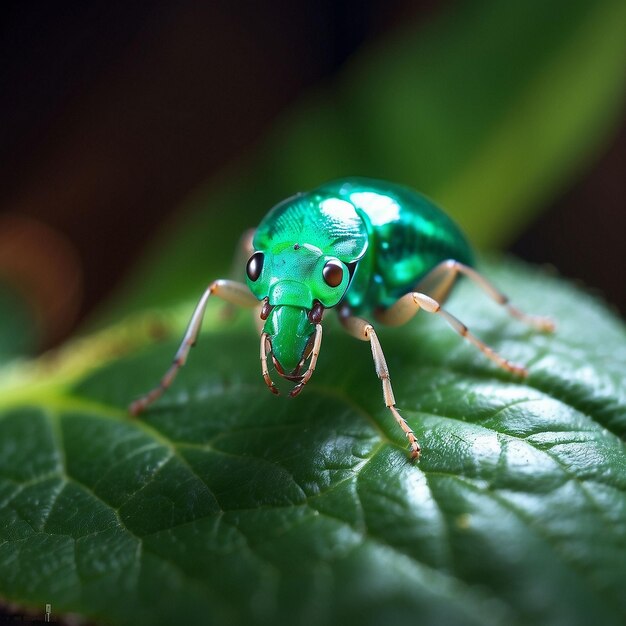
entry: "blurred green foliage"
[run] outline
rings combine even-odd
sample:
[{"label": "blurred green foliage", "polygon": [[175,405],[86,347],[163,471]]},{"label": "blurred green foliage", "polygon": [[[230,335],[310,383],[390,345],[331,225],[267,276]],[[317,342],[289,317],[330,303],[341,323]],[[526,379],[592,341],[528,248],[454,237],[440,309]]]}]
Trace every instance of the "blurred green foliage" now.
[{"label": "blurred green foliage", "polygon": [[486,0],[455,3],[422,29],[406,27],[354,57],[329,85],[319,88],[282,119],[245,168],[241,163],[214,179],[189,202],[178,225],[169,224],[112,309],[114,316],[149,306],[162,306],[199,293],[206,283],[227,271],[239,234],[256,224],[271,206],[291,194],[345,175],[371,176],[409,185],[432,197],[452,215],[478,247],[498,247],[509,241],[600,147],[620,114],[626,78],[626,4],[621,0],[565,0],[510,2]]},{"label": "blurred green foliage", "polygon": [[22,296],[13,289],[0,283],[0,363],[5,363],[14,357],[33,353],[36,345],[37,329],[36,321],[31,310],[27,305]]}]

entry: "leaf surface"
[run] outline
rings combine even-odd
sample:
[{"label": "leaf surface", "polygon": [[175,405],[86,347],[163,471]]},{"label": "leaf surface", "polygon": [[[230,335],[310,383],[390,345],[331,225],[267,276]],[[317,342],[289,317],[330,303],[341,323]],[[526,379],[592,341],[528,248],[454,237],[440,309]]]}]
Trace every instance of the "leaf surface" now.
[{"label": "leaf surface", "polygon": [[[399,406],[424,447],[420,463],[409,463],[402,434],[383,404],[368,345],[343,335],[336,324],[328,323],[316,374],[296,401],[269,395],[259,374],[257,337],[248,321],[224,322],[216,304],[210,311],[201,340],[172,388],[139,421],[127,417],[125,405],[156,382],[176,349],[176,338],[138,348],[130,334],[102,335],[68,349],[54,371],[41,366],[6,376],[0,394],[0,596],[28,607],[52,603],[54,612],[75,612],[105,624],[386,624],[418,621],[425,624],[622,624],[626,613],[623,580],[626,568],[626,394],[623,383],[626,360],[626,333],[622,324],[585,293],[517,265],[491,265],[486,272],[527,310],[552,315],[560,324],[555,336],[536,334],[509,318],[470,284],[461,283],[448,308],[506,357],[531,366],[531,377],[522,381],[500,371],[437,319],[422,313],[404,328],[380,330]],[[166,328],[181,330],[176,316],[165,319]]]}]

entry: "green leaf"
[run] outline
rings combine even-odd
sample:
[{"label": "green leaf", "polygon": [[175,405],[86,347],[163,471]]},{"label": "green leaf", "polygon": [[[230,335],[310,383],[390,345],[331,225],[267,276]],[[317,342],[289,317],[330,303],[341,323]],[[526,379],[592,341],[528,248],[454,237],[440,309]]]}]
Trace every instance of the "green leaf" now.
[{"label": "green leaf", "polygon": [[449,212],[478,247],[507,245],[533,217],[596,154],[623,111],[626,64],[626,4],[621,0],[526,0],[522,2],[482,1],[458,2],[420,29],[410,23],[377,44],[356,53],[332,82],[310,94],[282,118],[242,172],[222,173],[204,189],[198,190],[186,208],[188,216],[177,229],[169,224],[150,257],[127,286],[118,304],[119,312],[177,302],[228,270],[236,240],[244,229],[255,226],[271,206],[297,191],[314,188],[325,181],[348,175],[370,176],[407,184],[430,196]]},{"label": "green leaf", "polygon": [[368,345],[349,338],[329,322],[315,376],[297,400],[273,397],[266,389],[259,373],[258,340],[247,320],[225,322],[216,304],[210,310],[202,340],[170,390],[139,421],[127,417],[127,402],[155,384],[176,348],[175,336],[157,345],[146,341],[157,325],[161,332],[180,331],[179,313],[136,319],[67,348],[60,356],[2,372],[0,382],[0,596],[24,606],[53,605],[53,613],[75,612],[99,623],[145,625],[182,623],[231,624],[452,624],[623,625],[626,609],[623,581],[626,570],[626,393],[623,382],[626,360],[626,332],[622,324],[589,296],[561,282],[515,265],[487,267],[487,273],[528,311],[551,314],[560,324],[555,335],[536,334],[509,318],[471,284],[460,284],[448,307],[503,355],[530,366],[531,377],[520,381],[499,370],[437,318],[423,313],[405,327],[379,330],[400,408],[424,447],[421,462],[409,463],[402,434],[383,404]]}]

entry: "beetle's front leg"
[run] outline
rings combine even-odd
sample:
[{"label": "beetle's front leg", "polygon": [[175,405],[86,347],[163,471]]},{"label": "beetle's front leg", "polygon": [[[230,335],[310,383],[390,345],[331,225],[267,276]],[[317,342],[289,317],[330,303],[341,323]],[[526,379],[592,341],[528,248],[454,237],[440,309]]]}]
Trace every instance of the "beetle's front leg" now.
[{"label": "beetle's front leg", "polygon": [[161,379],[159,385],[140,398],[134,401],[129,407],[129,411],[132,415],[137,416],[164,393],[168,389],[179,370],[185,363],[191,348],[196,342],[202,323],[205,310],[210,296],[214,295],[234,305],[251,308],[258,305],[258,301],[245,285],[234,281],[219,279],[210,284],[203,294],[194,311],[182,341],[172,364]]},{"label": "beetle's front leg", "polygon": [[361,340],[370,342],[376,373],[382,383],[385,404],[407,437],[411,450],[411,459],[418,459],[420,454],[420,447],[413,432],[404,419],[399,413],[395,405],[396,403],[391,384],[389,372],[381,346],[373,326],[366,320],[348,314],[346,315],[340,315],[341,322],[348,333],[354,337]]}]

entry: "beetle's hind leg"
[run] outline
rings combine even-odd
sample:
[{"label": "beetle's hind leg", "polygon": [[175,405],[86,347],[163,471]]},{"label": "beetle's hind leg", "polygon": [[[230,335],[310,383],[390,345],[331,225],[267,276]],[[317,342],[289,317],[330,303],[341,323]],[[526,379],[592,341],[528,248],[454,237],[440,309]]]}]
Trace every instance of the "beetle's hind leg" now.
[{"label": "beetle's hind leg", "polygon": [[405,434],[409,442],[412,460],[420,457],[420,447],[413,432],[396,408],[396,403],[391,384],[389,372],[381,346],[373,326],[366,320],[348,314],[340,315],[341,322],[348,333],[358,339],[370,342],[376,373],[382,383],[383,393],[385,404]]},{"label": "beetle's hind leg", "polygon": [[556,329],[554,321],[547,317],[527,314],[511,304],[508,297],[483,276],[473,268],[451,259],[442,262],[427,274],[416,286],[416,291],[427,294],[440,303],[444,302],[457,279],[460,274],[469,278],[497,303],[504,307],[511,316],[543,332],[552,332]]},{"label": "beetle's hind leg", "polygon": [[486,356],[502,368],[519,376],[525,377],[529,374],[526,368],[511,362],[501,356],[470,332],[466,325],[447,311],[442,308],[438,301],[425,294],[417,292],[411,292],[398,299],[392,306],[387,309],[377,312],[377,318],[383,323],[389,325],[400,325],[412,318],[420,309],[437,314],[444,318],[453,329],[472,343]]},{"label": "beetle's hind leg", "polygon": [[217,296],[231,304],[250,308],[258,305],[258,301],[249,290],[246,285],[229,280],[215,280],[204,292],[194,311],[183,338],[172,364],[161,379],[159,385],[151,390],[146,394],[133,402],[129,407],[129,411],[132,415],[137,416],[164,393],[169,387],[180,369],[186,362],[190,349],[195,345],[201,326],[206,306],[211,295]]}]

